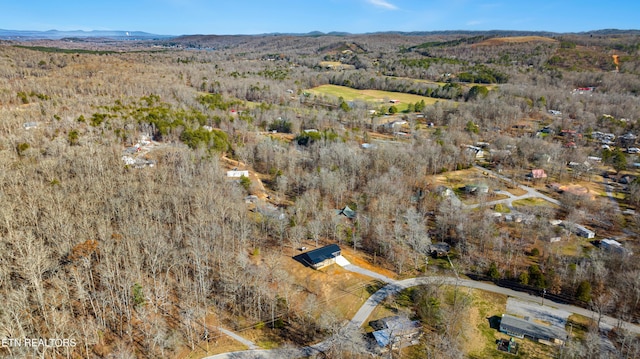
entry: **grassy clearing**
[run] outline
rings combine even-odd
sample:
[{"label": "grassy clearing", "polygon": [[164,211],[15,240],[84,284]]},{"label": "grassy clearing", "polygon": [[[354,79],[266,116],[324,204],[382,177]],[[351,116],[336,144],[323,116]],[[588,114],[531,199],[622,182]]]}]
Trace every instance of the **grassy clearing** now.
[{"label": "grassy clearing", "polygon": [[513,201],[513,205],[516,206],[546,206],[550,204],[546,201],[542,199],[538,198],[532,198],[534,197],[530,198],[527,198],[519,200]]},{"label": "grassy clearing", "polygon": [[476,44],[478,46],[494,45],[498,45],[512,43],[540,42],[556,43],[558,41],[554,39],[546,37],[538,36],[515,36],[513,37],[491,38]]},{"label": "grassy clearing", "polygon": [[519,187],[516,187],[512,188],[506,188],[505,190],[515,196],[521,196],[527,194],[528,192]]},{"label": "grassy clearing", "polygon": [[[469,329],[466,334],[465,351],[470,358],[515,358],[512,354],[503,353],[497,350],[496,345],[496,339],[508,339],[511,337],[498,331],[500,316],[505,312],[507,297],[503,295],[476,290],[471,290],[469,293],[473,301],[471,307],[468,311],[468,318],[467,322]],[[525,340],[516,338],[519,348],[519,352],[516,358],[551,358],[557,349],[529,340]]]},{"label": "grassy clearing", "polygon": [[[330,310],[337,318],[350,320],[370,294],[367,287],[372,283],[372,279],[363,275],[347,271],[338,265],[333,265],[317,270],[304,266],[291,257],[300,253],[292,251],[291,256],[283,255],[280,259],[279,267],[285,270],[293,282],[306,289],[295,298],[291,299],[292,306],[304,302],[306,296],[313,295],[318,303],[318,316]],[[348,259],[353,263],[360,265],[360,259],[349,256]]]},{"label": "grassy clearing", "polygon": [[[438,102],[451,101],[416,95],[394,92],[374,90],[359,90],[343,86],[331,85],[322,85],[309,90],[309,92],[315,95],[321,95],[337,97],[341,97],[346,101],[360,100],[376,104],[382,106],[395,106],[400,111],[406,110],[409,103],[415,103],[424,100],[426,105],[432,105]],[[400,101],[399,103],[393,104],[389,102],[392,99]]]},{"label": "grassy clearing", "polygon": [[506,296],[476,290],[470,291],[473,304],[469,311],[469,315],[468,322],[470,330],[467,334],[469,339],[466,342],[465,349],[466,353],[471,357],[485,358],[490,357],[495,357],[500,354],[495,347],[495,341],[500,333],[494,328],[496,322],[495,318],[500,316],[505,310],[507,300]]}]

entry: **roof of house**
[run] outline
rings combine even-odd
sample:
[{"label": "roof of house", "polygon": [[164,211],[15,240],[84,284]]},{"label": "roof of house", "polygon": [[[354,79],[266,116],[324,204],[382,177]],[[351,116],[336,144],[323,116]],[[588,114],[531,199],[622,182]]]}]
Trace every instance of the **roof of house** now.
[{"label": "roof of house", "polygon": [[615,240],[611,239],[605,239],[601,240],[601,243],[612,246],[616,246],[620,247],[621,245],[621,243]]},{"label": "roof of house", "polygon": [[300,255],[300,259],[309,265],[313,265],[318,264],[328,259],[334,258],[340,255],[341,251],[340,247],[335,244],[331,244],[317,249],[315,249]]},{"label": "roof of house", "polygon": [[546,178],[547,176],[547,175],[544,170],[545,169],[532,169],[530,175],[530,177],[537,178]]},{"label": "roof of house", "polygon": [[502,315],[500,326],[501,331],[507,331],[511,333],[524,335],[538,339],[542,339],[546,340],[557,339],[565,340],[567,333],[559,327],[547,326],[506,314]]},{"label": "roof of house", "polygon": [[345,206],[343,209],[339,210],[337,210],[337,214],[339,215],[343,215],[350,219],[352,219],[356,218],[357,214],[356,211],[355,211],[348,206]]},{"label": "roof of house", "polygon": [[408,318],[404,316],[392,316],[369,322],[369,326],[377,330],[372,333],[378,345],[381,347],[387,346],[389,344],[393,337],[405,335],[418,332],[421,327],[419,321],[412,321]]}]

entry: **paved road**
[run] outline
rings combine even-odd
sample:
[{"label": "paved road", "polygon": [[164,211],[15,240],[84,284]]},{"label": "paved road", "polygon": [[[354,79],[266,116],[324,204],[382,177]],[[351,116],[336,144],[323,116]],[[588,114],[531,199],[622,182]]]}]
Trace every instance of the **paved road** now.
[{"label": "paved road", "polygon": [[221,327],[218,327],[219,330],[226,335],[240,342],[245,345],[250,349],[259,349],[259,347],[253,342],[233,332],[228,330]]},{"label": "paved road", "polygon": [[[390,295],[396,294],[405,289],[420,285],[454,285],[462,287],[477,289],[500,294],[532,302],[538,302],[542,299],[532,295],[497,286],[491,283],[480,282],[464,279],[458,279],[451,277],[420,277],[397,281],[393,280],[368,298],[351,320],[349,326],[361,327],[372,312],[382,301]],[[205,359],[285,359],[307,357],[317,352],[326,350],[330,345],[332,339],[330,338],[320,343],[302,348],[293,348],[266,350],[252,350],[224,353],[204,358]],[[546,299],[545,301],[552,306],[565,311],[582,315],[597,320],[597,315],[591,311],[583,308],[559,303]],[[603,316],[600,325],[602,329],[608,330],[621,323],[617,319],[607,316]],[[624,322],[620,327],[640,335],[640,326]],[[349,264],[344,266],[346,270],[355,269],[359,273],[367,272],[374,273],[362,268]]]}]

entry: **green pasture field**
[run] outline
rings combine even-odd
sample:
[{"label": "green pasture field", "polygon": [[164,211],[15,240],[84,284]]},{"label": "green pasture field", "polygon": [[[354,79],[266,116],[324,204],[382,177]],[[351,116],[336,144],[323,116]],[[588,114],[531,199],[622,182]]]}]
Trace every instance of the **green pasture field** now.
[{"label": "green pasture field", "polygon": [[[313,94],[338,97],[342,97],[346,101],[360,100],[373,103],[379,106],[395,106],[400,112],[406,110],[409,103],[415,103],[424,100],[426,105],[432,105],[438,102],[452,102],[452,101],[410,94],[376,90],[359,90],[343,86],[331,85],[322,85],[307,91]],[[399,100],[396,104],[390,103],[390,100]]]}]

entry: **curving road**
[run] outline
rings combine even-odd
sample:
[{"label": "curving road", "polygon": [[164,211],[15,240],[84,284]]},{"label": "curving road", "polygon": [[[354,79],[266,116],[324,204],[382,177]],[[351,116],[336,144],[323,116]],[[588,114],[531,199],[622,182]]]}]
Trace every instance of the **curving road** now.
[{"label": "curving road", "polygon": [[[348,270],[371,276],[389,283],[377,291],[368,298],[351,320],[348,325],[357,328],[363,325],[375,308],[386,298],[408,288],[421,285],[454,285],[462,287],[477,289],[500,294],[532,302],[538,302],[539,298],[530,294],[516,291],[489,283],[451,277],[419,277],[396,281],[392,279],[351,264],[347,264],[342,267]],[[268,359],[297,358],[308,357],[318,352],[327,350],[332,342],[332,337],[317,344],[300,348],[284,348],[268,350],[249,350],[219,354],[207,357],[202,359]],[[601,329],[609,330],[615,326],[619,326],[633,333],[640,334],[640,326],[629,323],[607,316],[602,316],[600,323]],[[597,314],[587,309],[570,305],[559,303],[546,299],[545,301],[553,304],[552,306],[574,314],[578,314],[590,318],[597,318]]]}]

